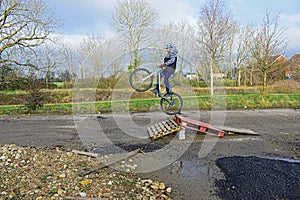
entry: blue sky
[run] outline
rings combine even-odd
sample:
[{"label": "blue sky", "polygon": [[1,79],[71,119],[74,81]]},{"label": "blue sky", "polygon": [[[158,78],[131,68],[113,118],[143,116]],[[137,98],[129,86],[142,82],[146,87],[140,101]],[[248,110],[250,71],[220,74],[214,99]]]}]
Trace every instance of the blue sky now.
[{"label": "blue sky", "polygon": [[[47,0],[48,3],[55,8],[58,15],[64,22],[64,27],[60,30],[60,34],[66,35],[70,38],[84,37],[88,35],[102,36],[111,35],[110,25],[111,15],[117,0],[86,0],[82,1],[68,0]],[[286,53],[287,57],[294,53],[300,53],[300,2],[297,0],[224,0],[229,10],[233,15],[234,19],[243,24],[256,25],[260,24],[267,11],[270,11],[274,16],[280,14],[280,26],[286,29],[286,36],[288,41],[289,47]],[[199,10],[207,0],[145,0],[159,13],[161,22],[175,21],[179,21],[184,18],[193,22],[196,22],[199,15]]]}]

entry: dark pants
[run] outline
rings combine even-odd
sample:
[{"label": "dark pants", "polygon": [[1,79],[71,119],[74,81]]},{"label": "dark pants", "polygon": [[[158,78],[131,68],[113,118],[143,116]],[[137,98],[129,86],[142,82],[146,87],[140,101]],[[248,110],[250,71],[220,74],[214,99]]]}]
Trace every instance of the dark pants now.
[{"label": "dark pants", "polygon": [[169,72],[165,70],[163,70],[162,73],[164,76],[164,83],[166,88],[166,92],[169,93],[171,92],[171,87],[169,81],[170,76],[174,73]]}]

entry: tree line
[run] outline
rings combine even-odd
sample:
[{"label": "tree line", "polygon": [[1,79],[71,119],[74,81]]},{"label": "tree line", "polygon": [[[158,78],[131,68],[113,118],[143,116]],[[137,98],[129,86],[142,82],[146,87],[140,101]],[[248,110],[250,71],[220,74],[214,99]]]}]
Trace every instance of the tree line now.
[{"label": "tree line", "polygon": [[84,39],[77,45],[64,42],[56,33],[62,25],[62,19],[58,18],[53,8],[49,6],[45,0],[0,0],[0,16],[0,85],[21,83],[19,78],[32,82],[32,78],[44,81],[47,89],[50,81],[55,79],[65,82],[71,82],[77,79],[119,78],[123,74],[136,68],[141,65],[160,63],[164,53],[163,46],[172,40],[179,50],[178,71],[179,79],[185,71],[193,72],[200,78],[204,79],[210,86],[210,94],[214,95],[214,74],[219,73],[230,74],[238,86],[244,83],[248,85],[253,84],[254,80],[262,86],[262,95],[266,92],[267,83],[277,80],[282,80],[284,72],[282,67],[273,58],[283,53],[287,46],[285,31],[280,25],[278,20],[279,16],[268,12],[262,18],[261,24],[253,26],[240,24],[228,10],[225,0],[207,0],[199,10],[199,17],[196,25],[184,19],[162,24],[158,14],[145,0],[118,0],[111,14],[111,24],[117,35],[111,38],[100,36],[90,36]]}]

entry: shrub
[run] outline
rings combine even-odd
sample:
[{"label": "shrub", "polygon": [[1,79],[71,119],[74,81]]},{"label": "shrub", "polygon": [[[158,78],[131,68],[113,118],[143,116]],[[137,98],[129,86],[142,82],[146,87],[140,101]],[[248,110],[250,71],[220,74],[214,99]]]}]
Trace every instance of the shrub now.
[{"label": "shrub", "polygon": [[42,86],[42,85],[41,81],[37,80],[33,79],[35,80],[33,80],[29,82],[29,87],[25,90],[27,91],[26,100],[25,106],[30,110],[28,111],[35,110],[39,107],[41,107],[43,106],[43,102],[44,96],[41,90]]},{"label": "shrub", "polygon": [[268,91],[270,92],[274,92],[289,93],[299,92],[300,90],[300,81],[294,80],[283,80],[285,81],[280,81],[275,83],[268,87]]}]

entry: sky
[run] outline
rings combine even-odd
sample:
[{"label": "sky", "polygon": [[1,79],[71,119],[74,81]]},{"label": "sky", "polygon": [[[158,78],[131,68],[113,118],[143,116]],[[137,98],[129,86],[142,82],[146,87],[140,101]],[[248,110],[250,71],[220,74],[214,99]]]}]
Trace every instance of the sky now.
[{"label": "sky", "polygon": [[[117,1],[118,0],[86,0],[82,1],[78,0],[46,0],[50,5],[55,8],[57,14],[63,21],[63,26],[58,32],[70,40],[78,40],[81,38],[88,36],[99,36],[103,37],[110,36],[113,32],[111,28],[111,16]],[[300,1],[296,0],[224,0],[229,12],[231,12],[235,20],[244,25],[260,25],[267,11],[271,13],[273,16],[280,15],[279,23],[280,25],[285,31],[285,35],[287,39],[288,45],[285,55],[287,58],[296,53],[300,53]],[[207,0],[144,0],[159,14],[161,22],[178,21],[185,19],[195,23],[199,17],[199,11],[206,1]]]}]

